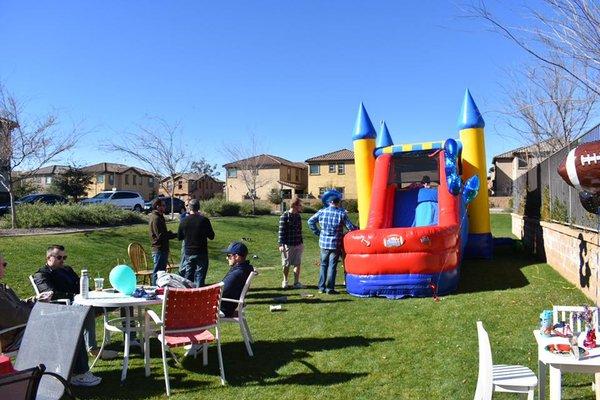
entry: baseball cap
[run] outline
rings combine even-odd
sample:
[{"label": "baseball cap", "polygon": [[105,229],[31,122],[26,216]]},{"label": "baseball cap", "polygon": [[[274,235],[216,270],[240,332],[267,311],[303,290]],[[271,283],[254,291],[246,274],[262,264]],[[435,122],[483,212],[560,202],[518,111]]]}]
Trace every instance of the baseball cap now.
[{"label": "baseball cap", "polygon": [[241,242],[233,242],[231,243],[230,243],[227,249],[222,250],[222,253],[231,254],[237,254],[241,256],[246,256],[248,253],[248,249],[246,245]]}]

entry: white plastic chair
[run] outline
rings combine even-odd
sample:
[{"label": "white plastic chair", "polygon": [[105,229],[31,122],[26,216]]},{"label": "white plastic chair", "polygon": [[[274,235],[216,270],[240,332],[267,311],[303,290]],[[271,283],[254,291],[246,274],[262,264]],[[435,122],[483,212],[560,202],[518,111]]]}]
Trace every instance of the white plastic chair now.
[{"label": "white plastic chair", "polygon": [[[571,329],[574,333],[585,332],[585,327],[582,322],[578,317],[577,319],[577,314],[584,311],[584,306],[553,306],[553,324],[563,321],[570,325]],[[594,307],[588,307],[588,309],[591,309],[593,314],[592,324],[595,330],[598,331],[598,308]]]},{"label": "white plastic chair", "polygon": [[235,323],[239,324],[242,337],[244,341],[249,356],[254,356],[253,351],[250,344],[254,341],[249,328],[245,314],[245,309],[246,305],[245,298],[254,277],[259,274],[255,269],[248,277],[242,290],[239,300],[226,298],[221,299],[222,302],[230,302],[239,304],[232,317],[221,317],[219,321],[229,323]]},{"label": "white plastic chair", "polygon": [[[40,293],[39,290],[35,282],[33,275],[29,275],[29,279],[32,286],[37,297],[38,295],[39,297]],[[63,303],[66,305],[70,305],[70,303],[71,303],[69,299],[58,299],[51,302],[58,303]]]},{"label": "white plastic chair", "polygon": [[479,346],[479,369],[478,380],[474,400],[492,400],[492,392],[501,392],[518,393],[530,400],[534,400],[534,390],[537,385],[537,378],[534,372],[530,369],[524,366],[514,365],[493,365],[492,358],[491,348],[488,335],[483,326],[482,321],[477,321],[477,325]]}]

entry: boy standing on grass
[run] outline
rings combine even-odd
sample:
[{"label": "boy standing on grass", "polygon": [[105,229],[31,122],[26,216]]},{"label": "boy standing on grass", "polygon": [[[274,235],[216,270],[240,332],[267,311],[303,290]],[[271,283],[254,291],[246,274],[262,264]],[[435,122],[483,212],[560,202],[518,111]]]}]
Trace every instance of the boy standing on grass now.
[{"label": "boy standing on grass", "polygon": [[300,276],[301,260],[303,252],[302,225],[300,215],[302,204],[300,198],[296,197],[292,203],[290,209],[282,214],[279,221],[278,239],[279,249],[281,253],[283,273],[282,289],[288,288],[288,278],[290,266],[294,267],[294,280],[293,289],[302,289],[306,287],[299,280]]},{"label": "boy standing on grass", "polygon": [[152,206],[153,210],[149,218],[149,231],[152,250],[153,266],[152,281],[152,285],[156,285],[157,273],[160,270],[165,271],[168,263],[169,251],[169,240],[177,237],[177,235],[167,229],[164,213],[166,209],[165,203],[159,198],[154,200]]}]

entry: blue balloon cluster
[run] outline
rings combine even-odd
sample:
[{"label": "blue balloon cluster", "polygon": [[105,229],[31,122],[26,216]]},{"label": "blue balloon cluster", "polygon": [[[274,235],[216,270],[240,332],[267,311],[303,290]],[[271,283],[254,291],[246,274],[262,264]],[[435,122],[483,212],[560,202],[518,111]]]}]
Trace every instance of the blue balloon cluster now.
[{"label": "blue balloon cluster", "polygon": [[111,271],[109,275],[109,280],[113,288],[126,295],[131,295],[135,291],[137,283],[135,273],[129,266],[125,265],[116,265]]},{"label": "blue balloon cluster", "polygon": [[458,177],[457,162],[459,149],[459,145],[455,140],[450,138],[451,139],[447,139],[444,145],[445,161],[445,169],[447,185],[449,192],[453,195],[457,195],[461,192],[462,182],[459,176]]},{"label": "blue balloon cluster", "polygon": [[467,179],[465,183],[462,195],[462,199],[464,204],[468,204],[477,196],[480,186],[480,181],[477,175],[474,175]]}]

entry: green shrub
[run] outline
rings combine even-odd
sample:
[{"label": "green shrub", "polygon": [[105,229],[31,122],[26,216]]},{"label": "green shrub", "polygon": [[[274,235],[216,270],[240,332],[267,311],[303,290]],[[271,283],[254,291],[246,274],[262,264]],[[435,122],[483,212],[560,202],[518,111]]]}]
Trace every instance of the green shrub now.
[{"label": "green shrub", "polygon": [[255,213],[253,214],[252,203],[250,202],[242,202],[240,208],[240,214],[243,215],[269,215],[271,212],[271,207],[267,203],[256,201],[255,208]]},{"label": "green shrub", "polygon": [[302,209],[302,213],[306,213],[313,214],[317,212],[318,210],[318,209],[310,205],[304,205]]},{"label": "green shrub", "polygon": [[[87,206],[76,204],[70,204],[50,205],[39,203],[34,204],[22,204],[17,207],[17,221],[20,228],[66,227],[83,226],[110,226],[143,222],[143,218],[140,213],[120,209],[112,205],[91,205]],[[10,214],[6,214],[0,220],[0,228],[11,228]]]},{"label": "green shrub", "polygon": [[240,213],[240,205],[237,203],[229,202],[222,199],[217,198],[214,198],[201,202],[201,212],[209,216],[238,216]]},{"label": "green shrub", "polygon": [[281,190],[274,188],[273,187],[267,196],[267,199],[273,204],[277,205],[281,204],[282,200]]},{"label": "green shrub", "polygon": [[342,201],[342,207],[348,211],[349,212],[353,213],[358,212],[358,203],[356,199],[347,199]]}]

